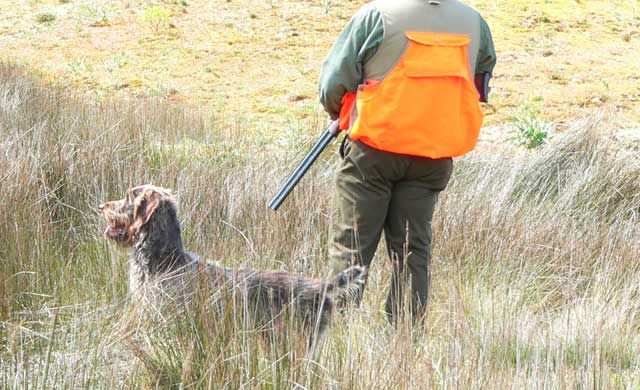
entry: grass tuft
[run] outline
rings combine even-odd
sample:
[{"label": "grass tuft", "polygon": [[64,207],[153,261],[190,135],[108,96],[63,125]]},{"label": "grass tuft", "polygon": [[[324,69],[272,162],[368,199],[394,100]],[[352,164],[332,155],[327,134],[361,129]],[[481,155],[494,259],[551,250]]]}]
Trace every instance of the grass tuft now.
[{"label": "grass tuft", "polygon": [[36,16],[36,21],[39,23],[50,23],[54,21],[55,21],[56,17],[54,14],[50,13],[41,13],[37,15]]}]

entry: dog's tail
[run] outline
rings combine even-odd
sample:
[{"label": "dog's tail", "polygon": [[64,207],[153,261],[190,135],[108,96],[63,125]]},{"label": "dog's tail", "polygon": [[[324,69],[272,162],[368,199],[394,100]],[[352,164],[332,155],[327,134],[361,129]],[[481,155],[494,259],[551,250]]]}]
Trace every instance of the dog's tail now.
[{"label": "dog's tail", "polygon": [[337,274],[331,281],[332,290],[334,299],[338,307],[344,306],[351,302],[359,303],[367,278],[367,268],[357,265],[355,265]]}]

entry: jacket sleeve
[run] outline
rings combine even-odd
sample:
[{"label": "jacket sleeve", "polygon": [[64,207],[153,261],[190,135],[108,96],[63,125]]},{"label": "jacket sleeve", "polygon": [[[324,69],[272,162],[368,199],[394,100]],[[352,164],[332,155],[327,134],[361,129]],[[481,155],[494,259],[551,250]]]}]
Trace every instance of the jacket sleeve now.
[{"label": "jacket sleeve", "polygon": [[481,31],[480,46],[475,73],[479,74],[488,73],[492,75],[497,59],[491,32],[487,22],[481,17]]},{"label": "jacket sleeve", "polygon": [[332,119],[338,119],[343,95],[349,91],[355,91],[359,84],[363,83],[363,64],[374,55],[383,39],[384,29],[382,17],[373,4],[366,4],[352,18],[340,34],[335,42],[322,66],[319,81],[319,97],[321,103]]}]

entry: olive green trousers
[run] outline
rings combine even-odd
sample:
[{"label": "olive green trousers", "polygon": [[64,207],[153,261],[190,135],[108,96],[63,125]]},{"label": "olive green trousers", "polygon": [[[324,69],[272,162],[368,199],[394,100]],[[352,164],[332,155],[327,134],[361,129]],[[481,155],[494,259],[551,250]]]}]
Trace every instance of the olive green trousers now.
[{"label": "olive green trousers", "polygon": [[411,307],[409,313],[414,321],[424,315],[429,291],[432,231],[431,224],[438,195],[446,186],[451,176],[453,164],[451,159],[431,159],[400,155],[377,150],[357,141],[353,141],[347,138],[341,147],[342,164],[337,174],[335,199],[337,211],[333,221],[329,252],[334,272],[338,272],[353,264],[358,264],[369,267],[373,258],[383,230],[389,256],[394,267],[385,308],[390,322],[395,323],[402,313],[405,286],[410,285],[411,295]]}]

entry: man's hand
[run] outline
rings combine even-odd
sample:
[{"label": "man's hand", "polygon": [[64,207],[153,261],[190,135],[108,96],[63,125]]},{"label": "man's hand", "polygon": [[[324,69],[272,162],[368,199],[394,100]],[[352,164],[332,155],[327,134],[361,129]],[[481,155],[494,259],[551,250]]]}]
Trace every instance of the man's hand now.
[{"label": "man's hand", "polygon": [[474,80],[475,86],[477,90],[480,95],[480,102],[488,103],[488,96],[490,91],[489,82],[491,77],[491,73],[483,73],[481,74],[476,74]]}]

